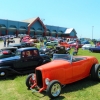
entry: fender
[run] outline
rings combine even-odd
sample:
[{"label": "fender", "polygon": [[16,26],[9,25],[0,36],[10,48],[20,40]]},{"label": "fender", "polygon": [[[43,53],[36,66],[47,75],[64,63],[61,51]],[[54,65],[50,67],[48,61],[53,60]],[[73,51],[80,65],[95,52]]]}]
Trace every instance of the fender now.
[{"label": "fender", "polygon": [[12,73],[21,74],[21,73],[15,70],[10,68],[10,66],[0,66],[0,71],[1,69],[4,70],[11,71]]}]

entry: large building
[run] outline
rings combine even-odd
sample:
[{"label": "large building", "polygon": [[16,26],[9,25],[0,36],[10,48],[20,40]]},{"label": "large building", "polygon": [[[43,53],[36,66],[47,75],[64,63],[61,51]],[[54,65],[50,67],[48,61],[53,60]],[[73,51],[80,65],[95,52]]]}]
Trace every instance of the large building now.
[{"label": "large building", "polygon": [[44,25],[44,24],[38,16],[37,18],[33,18],[21,21],[17,21],[2,19],[0,19],[0,36],[9,35],[14,35],[18,36],[18,34],[27,34],[31,36],[47,36],[60,37],[73,38],[77,38],[77,34],[74,28],[68,28],[57,26],[48,25]]}]

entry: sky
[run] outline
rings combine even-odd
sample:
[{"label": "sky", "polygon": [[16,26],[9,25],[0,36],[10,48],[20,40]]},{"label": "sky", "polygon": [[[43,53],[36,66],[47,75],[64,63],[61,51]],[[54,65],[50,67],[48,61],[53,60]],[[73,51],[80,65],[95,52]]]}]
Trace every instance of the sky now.
[{"label": "sky", "polygon": [[0,0],[0,19],[5,19],[19,21],[31,18],[38,17],[42,20],[45,25],[50,25],[63,27],[68,28],[74,28],[77,33],[77,36],[80,38],[87,38],[100,39],[100,12],[99,8],[100,4],[100,0]]}]

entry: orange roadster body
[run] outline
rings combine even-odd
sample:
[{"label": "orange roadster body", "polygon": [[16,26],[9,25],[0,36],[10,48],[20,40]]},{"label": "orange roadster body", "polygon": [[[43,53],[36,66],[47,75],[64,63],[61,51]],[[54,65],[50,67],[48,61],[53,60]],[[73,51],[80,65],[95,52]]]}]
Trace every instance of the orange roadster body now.
[{"label": "orange roadster body", "polygon": [[30,78],[31,84],[30,88],[33,89],[34,87],[38,87],[38,91],[41,92],[45,90],[47,90],[48,95],[50,98],[54,98],[59,96],[60,94],[62,84],[63,85],[71,83],[82,79],[89,76],[90,74],[93,79],[100,80],[100,64],[99,66],[98,61],[95,57],[85,56],[73,56],[66,54],[54,54],[53,57],[53,61],[50,62],[41,66],[36,68],[35,73],[36,74],[32,74]]}]

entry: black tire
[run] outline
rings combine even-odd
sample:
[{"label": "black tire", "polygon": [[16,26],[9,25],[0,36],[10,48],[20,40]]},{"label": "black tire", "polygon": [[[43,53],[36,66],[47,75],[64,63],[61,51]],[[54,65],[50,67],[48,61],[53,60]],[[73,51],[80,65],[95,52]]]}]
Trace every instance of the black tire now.
[{"label": "black tire", "polygon": [[91,70],[91,78],[94,80],[100,81],[100,64],[97,64],[93,65],[93,66]]},{"label": "black tire", "polygon": [[26,85],[28,88],[29,90],[30,88],[34,83],[32,82],[34,81],[31,81],[33,73],[31,75],[30,73],[26,79]]},{"label": "black tire", "polygon": [[[61,85],[60,82],[56,80],[54,80],[49,83],[49,85],[47,86],[47,94],[50,98],[55,98],[59,96],[61,92]],[[53,92],[56,92],[56,93],[52,93],[52,90],[53,90]],[[56,89],[55,89],[56,88]],[[54,90],[53,89],[54,89]],[[59,90],[58,90],[59,89]],[[55,95],[56,94],[56,95]]]},{"label": "black tire", "polygon": [[0,79],[6,79],[8,77],[8,73],[7,70],[0,70]]}]

